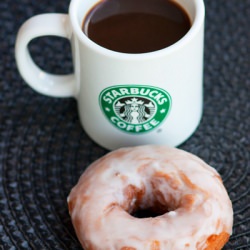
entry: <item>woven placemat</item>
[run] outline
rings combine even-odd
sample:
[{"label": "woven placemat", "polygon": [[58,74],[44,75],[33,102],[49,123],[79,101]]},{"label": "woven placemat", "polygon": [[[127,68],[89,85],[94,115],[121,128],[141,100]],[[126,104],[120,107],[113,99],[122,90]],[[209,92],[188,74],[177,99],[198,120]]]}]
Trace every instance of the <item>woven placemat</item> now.
[{"label": "woven placemat", "polygon": [[[69,1],[29,0],[5,0],[0,2],[1,27],[0,32],[0,48],[1,52],[0,75],[0,249],[12,249],[81,249],[73,229],[68,213],[66,199],[70,190],[75,184],[81,174],[89,164],[107,152],[89,139],[80,125],[75,100],[70,98],[60,99],[43,96],[35,92],[25,84],[17,71],[14,58],[14,45],[17,31],[21,24],[30,17],[37,14],[51,12],[67,12]],[[249,0],[212,1],[206,0],[206,25],[205,48],[204,83],[204,111],[201,123],[194,135],[180,147],[197,155],[213,166],[220,172],[233,203],[234,211],[234,232],[224,249],[228,250],[245,249],[250,249],[250,140],[249,136],[250,118],[250,93],[249,70],[249,25],[250,21]],[[51,37],[35,39],[30,45],[30,49],[35,61],[47,71],[60,74],[67,72],[72,72],[72,67],[69,43],[63,39]]]}]

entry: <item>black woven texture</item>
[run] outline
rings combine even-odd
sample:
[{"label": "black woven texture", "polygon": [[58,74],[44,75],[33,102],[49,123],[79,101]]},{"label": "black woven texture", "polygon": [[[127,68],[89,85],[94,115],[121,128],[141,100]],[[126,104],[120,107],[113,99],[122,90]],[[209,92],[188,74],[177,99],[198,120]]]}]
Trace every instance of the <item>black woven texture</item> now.
[{"label": "black woven texture", "polygon": [[[0,147],[0,249],[82,249],[77,239],[68,213],[66,200],[67,196],[83,171],[93,161],[104,155],[107,151],[94,143],[85,133],[81,126],[78,118],[76,101],[72,98],[52,98],[38,94],[26,84],[18,73],[14,58],[14,46],[17,32],[22,23],[31,16],[42,13],[52,12],[67,13],[69,0],[54,1],[44,0],[35,1],[31,0],[1,0],[0,5],[1,26],[0,33]],[[216,168],[220,173],[233,203],[234,213],[234,227],[233,234],[224,249],[228,250],[245,249],[250,249],[250,172],[250,145],[249,141],[250,113],[249,50],[249,31],[250,17],[249,0],[206,0],[206,22],[204,68],[204,111],[201,123],[194,135],[179,147],[197,155]],[[36,63],[48,72],[60,74],[72,72],[71,51],[69,42],[65,39],[54,37],[38,38],[31,42],[29,48]]]}]

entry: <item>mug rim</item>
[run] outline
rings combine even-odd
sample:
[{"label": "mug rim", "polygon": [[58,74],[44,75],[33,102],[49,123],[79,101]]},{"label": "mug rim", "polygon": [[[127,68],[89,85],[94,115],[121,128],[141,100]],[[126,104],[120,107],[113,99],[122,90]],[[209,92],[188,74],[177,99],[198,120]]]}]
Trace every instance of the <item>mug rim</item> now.
[{"label": "mug rim", "polygon": [[[195,15],[194,20],[189,31],[179,40],[173,44],[163,49],[157,50],[151,52],[139,53],[127,53],[115,51],[105,48],[91,40],[82,30],[77,19],[77,12],[78,6],[82,0],[71,0],[69,8],[69,16],[72,26],[73,31],[77,36],[80,41],[84,43],[90,48],[95,51],[101,54],[112,57],[132,59],[136,59],[149,58],[161,56],[166,54],[170,54],[179,49],[192,39],[192,38],[200,29],[201,25],[203,25],[205,17],[205,8],[203,0],[193,0],[196,7],[196,11]],[[95,4],[98,2],[96,0]]]}]

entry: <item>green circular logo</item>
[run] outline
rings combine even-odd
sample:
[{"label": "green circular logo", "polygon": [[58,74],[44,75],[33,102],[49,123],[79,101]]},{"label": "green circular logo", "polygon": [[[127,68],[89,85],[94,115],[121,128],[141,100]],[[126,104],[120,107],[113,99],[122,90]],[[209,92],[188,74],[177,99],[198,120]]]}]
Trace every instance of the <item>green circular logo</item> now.
[{"label": "green circular logo", "polygon": [[100,94],[99,99],[99,103],[102,110],[105,115],[112,124],[119,129],[125,132],[138,134],[139,133],[149,132],[159,126],[166,117],[170,110],[171,106],[171,98],[168,92],[160,88],[150,86],[140,85],[122,85],[120,86],[115,86],[104,89]]}]

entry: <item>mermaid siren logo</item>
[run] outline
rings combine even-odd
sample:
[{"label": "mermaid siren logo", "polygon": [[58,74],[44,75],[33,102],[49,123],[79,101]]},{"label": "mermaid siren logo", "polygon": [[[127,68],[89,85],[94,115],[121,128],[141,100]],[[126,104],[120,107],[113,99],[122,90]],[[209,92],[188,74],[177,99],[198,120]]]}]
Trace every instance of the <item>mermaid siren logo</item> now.
[{"label": "mermaid siren logo", "polygon": [[159,126],[166,117],[170,110],[171,106],[171,98],[169,94],[164,90],[159,88],[149,86],[139,85],[117,86],[107,88],[102,91],[99,97],[100,106],[103,112],[110,122],[119,129],[129,133],[142,133],[150,131]]}]

